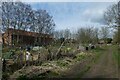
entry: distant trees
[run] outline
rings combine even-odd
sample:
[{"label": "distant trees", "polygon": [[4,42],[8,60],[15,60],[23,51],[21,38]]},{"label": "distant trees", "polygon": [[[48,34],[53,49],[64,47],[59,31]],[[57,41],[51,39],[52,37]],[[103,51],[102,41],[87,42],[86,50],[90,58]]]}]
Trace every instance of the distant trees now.
[{"label": "distant trees", "polygon": [[77,36],[77,40],[81,43],[97,43],[98,41],[98,29],[97,28],[89,27],[85,27],[87,28],[82,28],[78,29]]},{"label": "distant trees", "polygon": [[107,39],[109,35],[109,31],[108,27],[101,27],[101,32],[102,40],[103,38],[106,43],[107,43]]},{"label": "distant trees", "polygon": [[64,37],[64,30],[58,30],[54,31],[54,38],[59,39]]},{"label": "distant trees", "polygon": [[118,31],[115,31],[113,37],[113,42],[115,43],[119,42],[118,39]]},{"label": "distant trees", "polygon": [[117,40],[119,44],[120,42],[120,34],[119,36],[120,32],[120,2],[117,3],[112,5],[108,7],[104,14],[104,17],[105,21],[108,25],[109,26],[117,30],[118,34],[116,37],[118,37],[115,39],[119,39]]},{"label": "distant trees", "polygon": [[70,30],[71,29],[66,29],[64,30],[59,30],[54,32],[54,36],[57,40],[58,39],[62,38],[69,39],[71,38],[71,34],[72,34]]},{"label": "distant trees", "polygon": [[69,29],[65,29],[64,32],[64,38],[67,39],[71,38],[71,33]]},{"label": "distant trees", "polygon": [[56,39],[56,43],[63,43],[64,41],[67,42],[71,42],[71,39],[73,39],[72,34],[70,30],[71,29],[67,29],[67,28],[63,30],[56,30],[54,33],[54,38]]},{"label": "distant trees", "polygon": [[78,43],[89,44],[90,43],[94,43],[92,44],[98,43],[99,37],[99,29],[98,28],[90,27],[83,27],[79,28],[76,32],[72,32],[68,29],[56,31],[54,33],[54,37],[57,39],[64,38],[69,40],[70,39],[78,40],[77,41]]}]

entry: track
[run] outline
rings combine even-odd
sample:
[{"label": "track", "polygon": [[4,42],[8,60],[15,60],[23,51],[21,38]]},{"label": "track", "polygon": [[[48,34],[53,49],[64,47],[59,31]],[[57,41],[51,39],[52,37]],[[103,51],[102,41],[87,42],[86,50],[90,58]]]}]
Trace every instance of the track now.
[{"label": "track", "polygon": [[116,61],[114,60],[113,55],[114,54],[112,48],[113,47],[109,47],[100,57],[96,63],[91,67],[89,71],[84,74],[83,78],[118,78],[118,65]]}]

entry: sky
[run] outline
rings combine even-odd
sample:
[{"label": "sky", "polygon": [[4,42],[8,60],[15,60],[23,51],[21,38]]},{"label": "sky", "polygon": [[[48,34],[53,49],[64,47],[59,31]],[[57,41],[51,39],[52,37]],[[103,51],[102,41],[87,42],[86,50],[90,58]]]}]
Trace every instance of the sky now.
[{"label": "sky", "polygon": [[55,28],[55,30],[59,30],[66,29],[66,28],[71,30],[72,31],[76,31],[78,28],[83,27],[89,26],[100,27],[106,25],[104,22],[103,15],[105,10],[111,5],[115,3],[113,2],[28,2],[30,3],[27,3],[31,5],[33,9],[37,10],[38,9],[43,9],[47,11],[52,17],[53,15],[53,19],[56,25]]},{"label": "sky", "polygon": [[[7,1],[16,1],[29,2],[118,2],[120,0],[28,0],[30,1],[26,0],[6,0]],[[2,0],[4,1],[6,1],[4,0]]]}]

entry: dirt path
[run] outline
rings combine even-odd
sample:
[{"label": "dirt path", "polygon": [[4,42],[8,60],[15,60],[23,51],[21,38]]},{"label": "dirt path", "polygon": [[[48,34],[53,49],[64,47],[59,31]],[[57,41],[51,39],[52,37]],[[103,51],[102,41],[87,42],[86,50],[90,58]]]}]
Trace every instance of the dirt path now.
[{"label": "dirt path", "polygon": [[72,78],[76,78],[81,76],[82,74],[80,73],[84,73],[81,71],[83,71],[87,68],[85,66],[89,63],[90,63],[93,58],[91,57],[88,58],[90,59],[85,59],[80,62],[76,63],[75,65],[71,66],[71,68],[64,72],[62,72],[63,77],[65,77],[69,78],[67,77]]},{"label": "dirt path", "polygon": [[107,51],[104,52],[100,57],[96,63],[91,67],[89,71],[86,72],[83,76],[83,78],[118,78],[118,66],[113,57],[113,52],[111,47],[110,46],[107,50]]}]

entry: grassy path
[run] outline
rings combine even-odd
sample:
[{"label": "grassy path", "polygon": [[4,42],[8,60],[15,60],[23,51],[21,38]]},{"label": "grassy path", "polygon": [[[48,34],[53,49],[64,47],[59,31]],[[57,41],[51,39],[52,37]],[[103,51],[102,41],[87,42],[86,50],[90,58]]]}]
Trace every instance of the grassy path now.
[{"label": "grassy path", "polygon": [[81,62],[76,64],[77,65],[72,66],[70,70],[69,70],[64,73],[66,75],[63,77],[76,78],[118,78],[118,72],[119,74],[118,67],[118,61],[119,63],[118,56],[118,50],[116,46],[117,45],[112,45],[110,46],[106,46],[102,47],[105,49],[101,50],[103,49],[99,50],[99,49],[94,51],[94,52],[96,56],[92,57],[89,57]]},{"label": "grassy path", "polygon": [[97,62],[90,68],[90,70],[83,75],[83,78],[118,78],[118,65],[114,57],[113,56],[114,53],[112,52],[114,52],[113,47],[109,46],[99,58]]},{"label": "grassy path", "polygon": [[92,52],[92,56],[89,56],[83,59],[79,62],[72,66],[71,67],[71,68],[66,71],[65,71],[62,73],[63,77],[70,78],[81,78],[90,68],[97,60],[102,54],[101,54],[104,50],[105,49],[101,49],[97,48],[97,49],[87,52],[88,56],[90,52],[91,54]]}]

